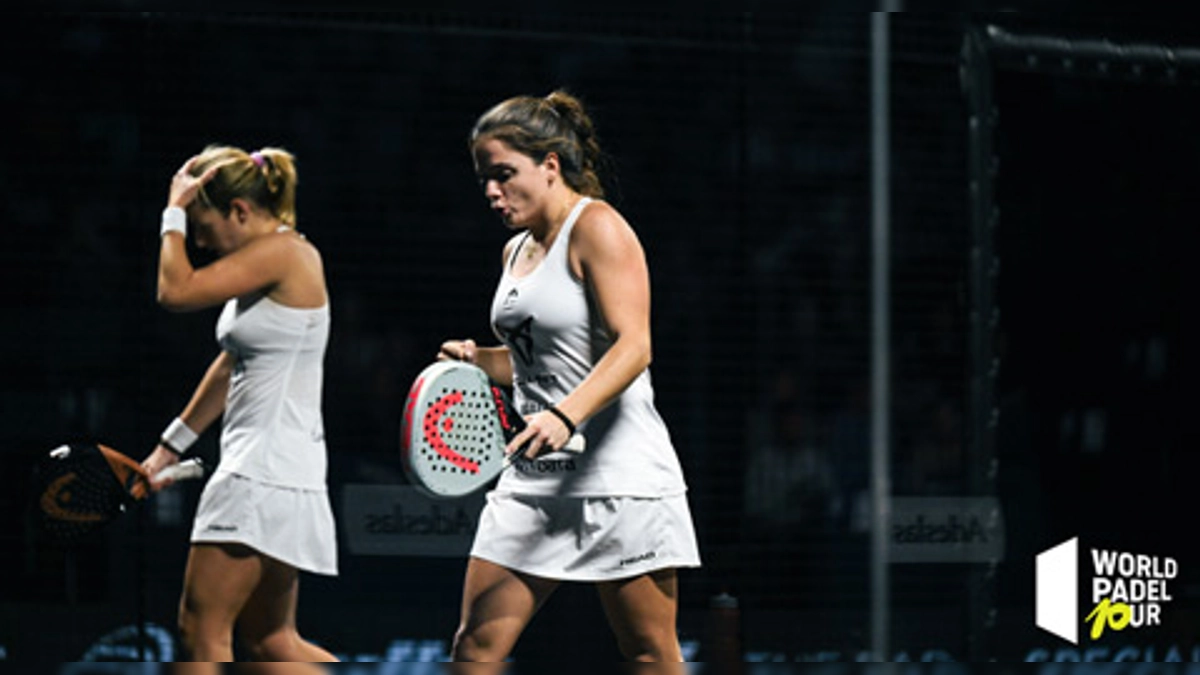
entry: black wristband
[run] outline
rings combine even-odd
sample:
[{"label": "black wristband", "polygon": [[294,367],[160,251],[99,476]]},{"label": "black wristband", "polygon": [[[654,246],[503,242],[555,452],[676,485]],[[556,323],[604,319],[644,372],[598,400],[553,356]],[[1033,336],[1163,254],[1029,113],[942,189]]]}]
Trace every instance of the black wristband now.
[{"label": "black wristband", "polygon": [[552,413],[561,420],[568,430],[570,435],[572,436],[576,433],[576,429],[575,425],[568,416],[556,407],[552,405],[547,407],[547,410]]}]

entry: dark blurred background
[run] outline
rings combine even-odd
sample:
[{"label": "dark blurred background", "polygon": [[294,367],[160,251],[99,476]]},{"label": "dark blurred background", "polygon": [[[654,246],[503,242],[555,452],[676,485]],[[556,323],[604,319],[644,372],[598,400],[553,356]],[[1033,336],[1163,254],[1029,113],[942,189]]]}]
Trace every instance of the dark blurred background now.
[{"label": "dark blurred background", "polygon": [[[652,274],[655,388],[685,469],[705,567],[681,574],[681,638],[697,660],[732,629],[747,660],[856,660],[870,647],[869,557],[871,268],[870,17],[823,4],[801,12],[524,14],[349,11],[171,12],[125,4],[120,11],[16,11],[0,24],[0,97],[6,133],[0,144],[0,300],[4,313],[0,390],[0,543],[8,572],[0,577],[0,661],[169,659],[190,516],[201,486],[187,484],[140,507],[95,538],[68,549],[47,543],[28,518],[30,468],[49,449],[70,440],[95,439],[140,458],[186,401],[215,352],[215,310],[172,315],[154,304],[158,222],[171,172],[207,143],[285,147],[299,158],[299,227],[324,253],[334,313],[325,392],[331,492],[338,517],[358,487],[405,487],[397,445],[402,397],[445,338],[490,338],[487,315],[506,231],[484,207],[464,140],[477,115],[507,96],[566,88],[586,102],[616,168],[607,189],[644,243]],[[1033,557],[1065,539],[1177,558],[1181,567],[1163,625],[1097,644],[1103,655],[1195,660],[1196,575],[1187,530],[1198,461],[1195,428],[1187,420],[1196,368],[1189,310],[1199,97],[1191,78],[1113,77],[1123,64],[970,70],[963,59],[966,35],[988,24],[1027,34],[1180,47],[1200,46],[1200,32],[1184,23],[1071,14],[1066,3],[1035,17],[996,7],[891,16],[891,479],[893,495],[976,531],[994,553],[974,560],[953,542],[889,567],[892,660],[1017,660],[1079,657],[1083,651],[1037,629],[1033,620]],[[456,624],[463,556],[363,551],[342,541],[340,577],[302,580],[301,630],[347,659],[432,660],[442,656]],[[529,628],[516,658],[618,658],[592,591],[566,586]],[[988,165],[997,219],[983,240],[971,226],[974,201],[968,85],[991,75],[995,123]],[[980,250],[996,258],[986,303],[974,292]],[[721,593],[738,599],[737,616],[712,607]],[[208,433],[198,452],[216,459],[216,433]],[[969,520],[997,504],[1001,519]]]}]

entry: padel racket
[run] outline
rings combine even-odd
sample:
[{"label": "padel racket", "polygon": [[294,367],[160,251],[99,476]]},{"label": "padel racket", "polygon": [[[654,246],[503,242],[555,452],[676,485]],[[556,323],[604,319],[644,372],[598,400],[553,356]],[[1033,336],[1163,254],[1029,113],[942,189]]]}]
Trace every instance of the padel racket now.
[{"label": "padel racket", "polygon": [[[504,451],[507,444],[526,426],[523,417],[513,408],[505,389],[489,379],[482,369],[471,363],[447,360],[434,363],[424,369],[415,380],[406,399],[401,432],[401,450],[402,464],[408,478],[428,495],[440,498],[454,498],[468,495],[487,485],[512,463]],[[582,452],[586,445],[584,437],[576,432],[561,450]]]},{"label": "padel racket", "polygon": [[[125,511],[128,506],[151,495],[150,477],[137,461],[107,446],[96,443],[83,442],[64,445],[54,449],[35,466],[33,495],[42,530],[59,543],[69,543],[79,540],[104,526]],[[206,473],[203,463],[196,457],[164,469],[155,478],[160,480],[169,478],[178,481],[200,478]]]}]

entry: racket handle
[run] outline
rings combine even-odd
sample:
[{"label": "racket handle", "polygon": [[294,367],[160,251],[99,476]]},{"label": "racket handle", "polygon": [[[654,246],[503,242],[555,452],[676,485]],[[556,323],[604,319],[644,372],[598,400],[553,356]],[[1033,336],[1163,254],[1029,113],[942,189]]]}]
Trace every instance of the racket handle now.
[{"label": "racket handle", "polygon": [[578,453],[584,452],[586,448],[586,439],[580,432],[573,435],[561,449],[567,451]]},{"label": "racket handle", "polygon": [[[575,433],[560,450],[578,453],[582,453],[586,448],[586,438],[581,434]],[[502,464],[502,469],[506,469],[510,467],[513,462],[512,455],[505,455]]]},{"label": "racket handle", "polygon": [[160,481],[170,479],[176,481],[186,480],[198,478],[204,475],[205,468],[203,462],[198,458],[192,458],[168,467],[159,472],[155,476],[155,480]]}]

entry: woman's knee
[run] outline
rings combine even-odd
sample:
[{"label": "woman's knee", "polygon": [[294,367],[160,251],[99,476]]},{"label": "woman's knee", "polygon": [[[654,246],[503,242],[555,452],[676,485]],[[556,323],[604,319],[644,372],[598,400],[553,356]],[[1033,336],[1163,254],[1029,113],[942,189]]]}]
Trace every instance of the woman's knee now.
[{"label": "woman's knee", "polygon": [[478,623],[463,621],[455,633],[450,652],[453,660],[457,662],[498,663],[509,657],[509,653],[516,643],[517,637],[520,633],[520,628],[507,625],[503,622]]},{"label": "woman's knee", "polygon": [[200,617],[195,612],[191,610],[187,601],[183,597],[178,605],[176,617],[176,626],[180,639],[184,642],[185,646],[194,642],[199,631],[199,621]]},{"label": "woman's knee", "polygon": [[290,661],[295,660],[292,655],[294,646],[299,640],[299,635],[287,629],[264,633],[238,631],[238,644],[246,653],[249,658],[256,661]]},{"label": "woman's knee", "polygon": [[232,652],[232,632],[231,627],[222,625],[214,625],[196,613],[181,609],[177,617],[176,625],[180,642],[185,654],[194,658],[201,656],[208,657],[215,654],[224,654]]},{"label": "woman's knee", "polygon": [[627,661],[640,662],[670,662],[682,660],[677,634],[667,626],[644,626],[636,629],[622,631],[618,638],[618,647]]},{"label": "woman's knee", "polygon": [[456,632],[453,639],[451,652],[453,660],[457,662],[495,662],[503,660],[508,656],[505,644],[500,644],[486,631],[477,626],[473,628],[463,623]]}]

